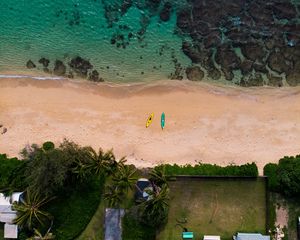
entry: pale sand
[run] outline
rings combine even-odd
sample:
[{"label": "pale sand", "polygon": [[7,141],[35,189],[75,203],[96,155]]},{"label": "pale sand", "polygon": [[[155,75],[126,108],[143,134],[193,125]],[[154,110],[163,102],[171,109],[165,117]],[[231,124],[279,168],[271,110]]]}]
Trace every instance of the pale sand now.
[{"label": "pale sand", "polygon": [[[0,135],[0,153],[6,153],[10,156],[18,156],[19,151],[28,143],[41,143],[49,139],[59,144],[65,137],[82,145],[90,145],[96,148],[101,147],[105,149],[113,148],[117,157],[127,156],[128,162],[140,167],[150,167],[160,163],[194,164],[200,161],[204,163],[214,163],[222,165],[233,164],[242,164],[253,161],[257,163],[261,173],[264,165],[269,162],[276,162],[285,155],[295,155],[300,153],[300,88],[286,88],[274,89],[270,88],[250,89],[216,86],[203,83],[195,84],[190,82],[162,81],[154,84],[116,85],[85,83],[65,81],[41,81],[25,79],[0,79],[0,122],[9,129],[6,134]],[[160,127],[160,114],[164,111],[166,115],[166,128],[162,131]],[[155,114],[153,123],[149,128],[145,128],[146,119],[151,112]]]}]

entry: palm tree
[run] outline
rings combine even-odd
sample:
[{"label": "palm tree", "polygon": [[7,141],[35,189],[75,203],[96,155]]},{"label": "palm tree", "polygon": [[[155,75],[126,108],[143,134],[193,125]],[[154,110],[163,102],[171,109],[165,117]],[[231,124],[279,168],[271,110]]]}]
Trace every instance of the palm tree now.
[{"label": "palm tree", "polygon": [[148,200],[144,201],[140,206],[140,208],[142,212],[142,218],[145,223],[152,226],[157,227],[166,222],[169,208],[169,189],[167,185],[163,185],[160,191],[153,191],[149,197]]},{"label": "palm tree", "polygon": [[87,179],[90,174],[90,170],[88,166],[88,163],[86,163],[80,159],[78,159],[76,158],[74,162],[74,167],[72,169],[72,174],[73,172],[76,176],[81,182]]},{"label": "palm tree", "polygon": [[137,179],[134,175],[136,171],[137,170],[133,168],[128,165],[120,165],[117,171],[113,176],[112,179],[114,183],[120,190],[124,190],[127,193],[129,189],[132,189]]},{"label": "palm tree", "polygon": [[102,148],[99,148],[98,153],[92,148],[90,146],[88,149],[90,158],[91,160],[88,166],[92,173],[97,174],[95,175],[99,176],[104,173],[105,174],[109,175],[115,172],[120,166],[124,165],[126,161],[125,157],[121,158],[118,162],[116,159],[112,149],[111,149],[106,152],[104,152]]},{"label": "palm tree", "polygon": [[150,176],[150,181],[155,183],[156,185],[161,186],[165,184],[169,184],[167,182],[168,178],[165,173],[165,166],[163,165],[159,166],[158,166],[151,170],[149,174]]},{"label": "palm tree", "polygon": [[104,153],[104,155],[102,157],[106,167],[107,172],[109,175],[114,173],[115,172],[120,168],[124,166],[126,161],[127,161],[125,157],[123,157],[119,160],[117,161],[113,153],[113,150],[111,149]]},{"label": "palm tree", "polygon": [[48,213],[42,210],[41,209],[42,206],[46,204],[53,199],[55,198],[53,196],[52,198],[44,197],[42,198],[39,194],[35,193],[31,193],[28,189],[26,192],[25,199],[22,199],[19,203],[15,202],[14,201],[13,206],[12,205],[13,210],[17,211],[17,216],[14,220],[13,222],[22,228],[24,227],[29,229],[31,231],[36,224],[44,225],[45,221],[45,220],[49,220],[53,217]]},{"label": "palm tree", "polygon": [[109,207],[119,207],[121,203],[124,198],[124,191],[123,191],[119,188],[117,186],[111,185],[109,187],[108,185],[104,195],[104,199],[108,202]]},{"label": "palm tree", "polygon": [[34,229],[34,236],[31,237],[26,240],[51,240],[55,239],[55,235],[54,235],[48,231],[44,236],[36,229]]},{"label": "palm tree", "polygon": [[[100,149],[99,147],[98,153],[91,147],[89,147],[89,156],[91,161],[90,162],[88,166],[92,173],[98,176],[102,175],[102,174],[107,172],[108,168],[106,160],[107,158],[108,160],[109,156],[105,156],[105,154],[101,147]],[[112,154],[110,159],[113,160],[114,160],[114,156]]]}]

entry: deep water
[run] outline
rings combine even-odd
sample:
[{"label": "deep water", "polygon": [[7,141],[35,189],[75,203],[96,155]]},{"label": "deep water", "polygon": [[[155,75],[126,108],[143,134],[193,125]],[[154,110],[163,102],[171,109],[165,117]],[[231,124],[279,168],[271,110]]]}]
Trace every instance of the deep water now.
[{"label": "deep water", "polygon": [[300,48],[299,1],[225,0],[183,0],[179,1],[153,0],[51,0],[8,0],[0,2],[0,74],[12,73],[10,74],[56,75],[66,77],[79,77],[97,81],[127,82],[152,81],[163,79],[180,79],[219,81],[238,84],[244,86],[260,86],[268,84],[274,86],[290,85],[294,86],[300,84]]}]

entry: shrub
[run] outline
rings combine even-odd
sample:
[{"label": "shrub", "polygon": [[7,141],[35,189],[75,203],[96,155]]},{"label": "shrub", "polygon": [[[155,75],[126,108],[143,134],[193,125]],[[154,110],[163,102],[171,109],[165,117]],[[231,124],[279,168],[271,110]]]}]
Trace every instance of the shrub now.
[{"label": "shrub", "polygon": [[[192,175],[213,176],[242,176],[257,177],[258,175],[258,170],[256,164],[254,163],[237,166],[235,165],[230,165],[225,167],[217,166],[219,165],[205,164],[200,163],[194,166],[193,166],[189,164],[181,166],[180,166],[176,164],[172,165],[168,164],[164,165],[165,169],[165,174],[170,176],[179,175]],[[155,167],[158,168],[159,166]]]},{"label": "shrub", "polygon": [[54,149],[55,147],[54,143],[50,141],[46,141],[48,142],[43,143],[43,148],[46,152],[47,151]]},{"label": "shrub", "polygon": [[278,180],[280,188],[280,191],[287,195],[292,196],[299,196],[300,194],[300,183],[299,185],[300,179],[300,155],[299,155],[295,157],[283,157],[285,158],[279,160],[279,162],[277,172]]},{"label": "shrub", "polygon": [[264,168],[264,174],[269,177],[269,182],[268,187],[269,185],[270,190],[279,192],[289,196],[300,196],[300,155],[293,157],[286,157],[280,159],[278,164],[267,164]]},{"label": "shrub", "polygon": [[279,185],[277,173],[278,169],[278,165],[273,163],[268,163],[270,164],[265,165],[264,170],[264,175],[268,177],[268,188],[273,191],[279,191]]}]

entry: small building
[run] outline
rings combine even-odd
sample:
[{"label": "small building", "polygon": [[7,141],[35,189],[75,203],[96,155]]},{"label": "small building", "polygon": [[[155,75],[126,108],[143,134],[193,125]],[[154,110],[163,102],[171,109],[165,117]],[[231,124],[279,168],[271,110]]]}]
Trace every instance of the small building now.
[{"label": "small building", "polygon": [[14,224],[13,225],[13,220],[17,217],[17,213],[12,208],[12,204],[15,202],[19,202],[22,196],[22,192],[16,192],[9,196],[5,196],[4,194],[0,193],[0,222],[6,223],[4,225],[4,238],[15,239],[19,238],[18,237],[18,226]]},{"label": "small building", "polygon": [[203,237],[203,240],[221,240],[220,236],[206,235]]},{"label": "small building", "polygon": [[6,223],[4,226],[4,238],[7,239],[17,239],[18,237],[18,226],[14,224],[10,224]]},{"label": "small building", "polygon": [[270,236],[259,234],[261,233],[237,233],[237,235],[232,237],[235,240],[270,240]]}]

